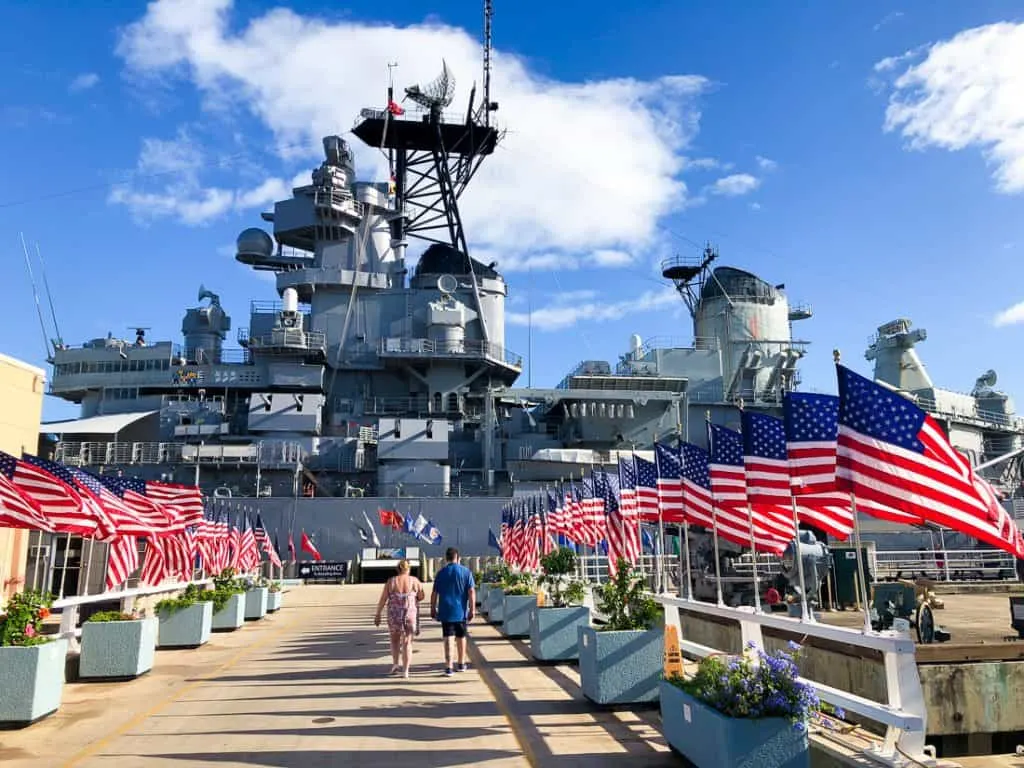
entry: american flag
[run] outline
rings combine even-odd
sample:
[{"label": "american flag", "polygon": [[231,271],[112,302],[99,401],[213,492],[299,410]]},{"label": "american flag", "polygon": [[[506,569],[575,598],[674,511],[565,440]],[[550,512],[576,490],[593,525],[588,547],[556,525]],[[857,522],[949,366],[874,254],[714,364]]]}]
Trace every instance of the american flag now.
[{"label": "american flag", "polygon": [[636,502],[639,515],[641,520],[657,522],[659,518],[659,494],[657,484],[657,471],[655,463],[636,456],[634,460],[636,469]]},{"label": "american flag", "polygon": [[279,568],[282,566],[279,555],[264,526],[261,517],[259,513],[257,513],[254,533],[256,542],[268,556],[272,565]]},{"label": "american flag", "polygon": [[598,470],[593,475],[595,491],[601,497],[607,521],[606,526],[606,536],[609,573],[613,575],[617,572],[617,563],[619,558],[630,561],[628,550],[624,537],[618,490],[618,477],[610,475],[603,470]]},{"label": "american flag", "polygon": [[40,510],[38,504],[32,499],[20,491],[7,474],[0,469],[0,527],[25,528],[43,531],[52,531],[53,527]]},{"label": "american flag", "polygon": [[796,530],[793,522],[789,470],[785,444],[785,432],[782,420],[768,415],[743,411],[741,415],[743,440],[743,459],[745,471],[747,498],[756,522],[762,522],[769,531],[791,538],[795,538]]},{"label": "american flag", "polygon": [[139,577],[139,582],[144,585],[157,586],[163,581],[167,574],[166,562],[163,550],[163,543],[161,539],[151,538],[146,541],[142,570]]},{"label": "american flag", "polygon": [[952,447],[934,419],[907,399],[837,364],[839,391],[839,412],[837,484],[841,490],[848,490],[860,498],[890,506],[900,511],[960,532],[1019,556],[1024,550],[1020,532],[991,492],[984,480],[976,476],[968,461]]},{"label": "american flag", "polygon": [[162,530],[164,521],[162,517],[156,520],[143,519],[116,494],[97,478],[77,468],[67,468],[84,498],[87,496],[93,501],[98,504],[110,521],[119,536],[154,536],[157,530]]},{"label": "american flag", "polygon": [[684,523],[684,514],[682,456],[682,448],[675,448],[655,442],[655,459],[657,475],[657,483],[659,503],[664,522]]},{"label": "american flag", "polygon": [[708,454],[698,446],[688,443],[682,443],[680,447],[680,455],[682,467],[682,492],[684,513],[688,522],[711,529],[715,529]]},{"label": "american flag", "polygon": [[183,519],[185,525],[194,525],[200,523],[203,518],[204,508],[204,502],[201,490],[196,486],[191,486],[153,481],[146,481],[146,495],[152,499],[175,509]]},{"label": "american flag", "polygon": [[708,422],[708,433],[710,449],[708,461],[711,489],[715,504],[715,521],[720,535],[742,546],[751,546],[752,540],[755,548],[773,552],[782,552],[789,537],[770,520],[750,509],[747,501],[742,436],[734,430]]},{"label": "american flag", "polygon": [[106,591],[111,591],[124,584],[139,567],[138,544],[137,536],[131,535],[119,535],[109,544],[108,555],[108,561],[105,582]]},{"label": "american flag", "polygon": [[635,455],[631,455],[628,459],[619,458],[618,489],[618,497],[620,501],[617,516],[607,515],[609,524],[617,521],[621,528],[623,548],[629,562],[635,564],[639,559],[642,553],[642,546],[640,536],[640,520],[637,500]]},{"label": "american flag", "polygon": [[110,490],[122,498],[125,504],[134,510],[140,516],[150,521],[151,527],[161,535],[178,532],[185,529],[185,522],[176,506],[165,505],[156,499],[149,496],[146,482],[140,478],[105,475],[99,478]]},{"label": "american flag", "polygon": [[56,532],[73,533],[105,541],[112,541],[116,533],[112,524],[99,506],[79,493],[67,467],[27,454],[19,461],[6,454],[0,454],[0,470],[9,476],[19,489],[39,504],[41,510],[52,523]]}]

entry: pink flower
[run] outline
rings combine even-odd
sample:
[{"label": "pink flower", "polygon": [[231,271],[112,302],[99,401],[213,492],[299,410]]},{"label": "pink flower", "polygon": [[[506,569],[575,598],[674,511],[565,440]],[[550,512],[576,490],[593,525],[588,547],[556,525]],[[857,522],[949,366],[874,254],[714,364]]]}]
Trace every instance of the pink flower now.
[{"label": "pink flower", "polygon": [[36,631],[32,623],[25,626],[24,635],[29,638],[36,636]]}]

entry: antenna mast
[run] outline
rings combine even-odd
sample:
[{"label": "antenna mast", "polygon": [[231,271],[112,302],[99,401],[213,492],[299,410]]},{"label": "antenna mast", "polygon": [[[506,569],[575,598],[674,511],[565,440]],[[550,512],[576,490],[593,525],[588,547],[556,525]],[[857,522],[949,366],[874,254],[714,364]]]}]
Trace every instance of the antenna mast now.
[{"label": "antenna mast", "polygon": [[20,237],[26,264],[30,279],[33,294],[44,342],[45,353],[48,359],[51,357],[50,343],[45,325],[37,288],[30,260],[28,251],[23,233],[20,233]]},{"label": "antenna mast", "polygon": [[35,247],[41,271],[44,287],[46,293],[51,314],[54,325],[56,336],[55,342],[58,347],[63,347],[64,343],[62,337],[56,315],[51,291],[48,282],[47,274],[40,248],[37,242]]},{"label": "antenna mast", "polygon": [[490,98],[491,70],[493,0],[484,0],[484,34],[483,57],[483,122],[486,127],[490,127],[490,112],[498,105],[492,105]]}]

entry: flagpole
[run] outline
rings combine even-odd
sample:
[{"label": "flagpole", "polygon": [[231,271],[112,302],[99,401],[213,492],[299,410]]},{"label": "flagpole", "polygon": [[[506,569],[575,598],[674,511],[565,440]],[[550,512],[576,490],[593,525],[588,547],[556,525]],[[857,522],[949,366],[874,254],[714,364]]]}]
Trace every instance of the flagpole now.
[{"label": "flagpole", "polygon": [[[711,501],[715,564],[715,569],[717,596],[717,601],[719,606],[724,606],[721,581],[720,564],[719,544],[717,528],[717,505],[714,493],[710,493]],[[711,413],[710,409],[706,411],[706,421],[709,426],[711,422]],[[708,432],[710,438],[710,428]]]},{"label": "flagpole", "polygon": [[683,478],[683,435],[681,422],[677,422],[678,442],[677,450],[680,457],[681,523],[679,523],[677,539],[681,550],[678,557],[677,567],[680,575],[680,593],[682,597],[683,559],[685,555],[686,597],[693,601],[691,560],[690,555],[688,524],[685,513],[685,482]]},{"label": "flagpole", "polygon": [[[854,543],[856,550],[856,582],[862,603],[864,618],[864,630],[866,634],[872,632],[870,609],[867,596],[867,586],[864,571],[862,567],[862,546],[859,519],[857,511],[855,493],[851,490],[849,495],[853,520]],[[841,353],[839,349],[833,349],[833,362],[838,366],[841,360]]]},{"label": "flagpole", "polygon": [[813,614],[809,611],[801,547],[799,523],[798,511],[796,497],[791,494],[791,498],[793,521],[796,534],[794,545],[795,558],[797,562],[798,574],[801,596],[801,621],[805,620],[811,623],[815,622]]}]

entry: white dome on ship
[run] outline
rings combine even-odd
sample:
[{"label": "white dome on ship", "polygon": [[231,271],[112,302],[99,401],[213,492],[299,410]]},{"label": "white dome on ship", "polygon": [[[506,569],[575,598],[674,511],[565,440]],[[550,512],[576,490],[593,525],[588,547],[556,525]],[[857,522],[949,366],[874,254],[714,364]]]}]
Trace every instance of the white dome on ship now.
[{"label": "white dome on ship", "polygon": [[236,242],[238,255],[268,258],[273,255],[275,247],[274,239],[263,230],[258,228],[246,228],[238,237]]}]

